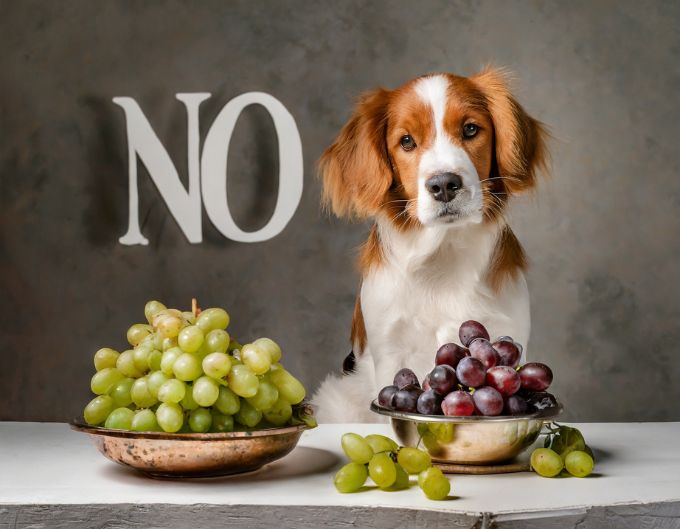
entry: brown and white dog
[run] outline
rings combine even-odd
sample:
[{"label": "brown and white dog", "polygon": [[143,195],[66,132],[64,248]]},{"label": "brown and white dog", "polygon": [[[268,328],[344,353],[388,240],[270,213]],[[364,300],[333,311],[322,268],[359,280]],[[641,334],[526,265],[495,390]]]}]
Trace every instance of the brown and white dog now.
[{"label": "brown and white dog", "polygon": [[526,266],[525,253],[503,216],[508,197],[532,188],[545,160],[545,130],[540,123],[528,115],[511,94],[503,71],[488,68],[471,78],[442,73],[419,77],[394,90],[377,89],[362,96],[353,115],[320,160],[325,200],[337,216],[375,219],[359,259],[362,281],[353,316],[351,339],[356,362],[353,373],[340,377],[331,374],[322,384],[313,399],[321,422],[361,422],[378,420],[367,408],[382,386],[390,384],[396,371],[407,366],[421,376],[432,370],[436,349],[445,343],[458,341],[458,328],[463,321],[473,319],[482,322],[494,337],[503,333],[526,345],[530,330],[529,295],[523,272]]}]

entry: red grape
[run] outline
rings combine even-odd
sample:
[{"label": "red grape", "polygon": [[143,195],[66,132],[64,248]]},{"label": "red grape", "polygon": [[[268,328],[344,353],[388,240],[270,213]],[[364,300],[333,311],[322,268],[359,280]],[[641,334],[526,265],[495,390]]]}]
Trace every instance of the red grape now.
[{"label": "red grape", "polygon": [[503,411],[504,415],[521,415],[527,413],[529,406],[526,400],[522,396],[518,395],[512,395],[505,400],[504,409]]},{"label": "red grape", "polygon": [[399,388],[399,389],[403,389],[404,387],[409,385],[420,386],[418,379],[414,372],[410,369],[406,368],[402,368],[395,375],[393,384]]},{"label": "red grape", "polygon": [[504,405],[503,397],[498,391],[493,388],[488,386],[484,386],[474,391],[473,395],[472,395],[476,409],[483,415],[488,416],[495,416],[500,415],[503,409]]},{"label": "red grape", "polygon": [[470,357],[466,357],[460,361],[456,369],[456,374],[459,381],[462,385],[476,388],[484,384],[485,380],[485,369],[483,364],[478,359]]},{"label": "red grape", "polygon": [[498,354],[487,339],[481,338],[477,338],[470,343],[469,350],[472,357],[477,359],[483,364],[486,369],[496,366],[499,362],[500,359]]},{"label": "red grape", "polygon": [[441,395],[445,395],[452,391],[456,387],[457,383],[456,371],[450,366],[446,364],[435,366],[435,368],[429,374],[429,387]]},{"label": "red grape", "polygon": [[486,384],[500,392],[504,396],[508,397],[514,394],[520,389],[521,383],[520,377],[516,370],[508,366],[496,366],[487,370],[486,375]]},{"label": "red grape", "polygon": [[398,390],[397,386],[393,385],[389,385],[381,389],[378,396],[378,405],[388,408],[392,408],[392,400],[394,395]]},{"label": "red grape", "polygon": [[446,364],[455,369],[462,358],[469,355],[469,350],[454,343],[448,343],[441,346],[436,353],[435,362],[436,365]]},{"label": "red grape", "polygon": [[469,320],[461,324],[459,331],[459,337],[461,342],[465,347],[469,347],[470,343],[476,338],[484,338],[488,340],[490,337],[488,332],[482,324],[473,320]]},{"label": "red grape", "polygon": [[551,370],[546,364],[535,362],[531,362],[520,367],[518,371],[521,381],[521,388],[531,391],[543,391],[549,387],[553,379],[553,375]]},{"label": "red grape", "polygon": [[475,408],[475,404],[472,395],[462,390],[458,390],[448,394],[441,403],[441,407],[445,415],[450,416],[469,416],[474,414]]},{"label": "red grape", "polygon": [[422,386],[423,390],[427,391],[427,390],[431,389],[429,381],[429,376],[431,375],[427,374],[423,380]]},{"label": "red grape", "polygon": [[442,412],[441,407],[442,397],[433,390],[427,390],[420,394],[417,401],[417,411],[422,414],[429,415],[441,415]]},{"label": "red grape", "polygon": [[422,392],[419,388],[415,388],[415,386],[411,386],[412,389],[400,389],[395,393],[392,402],[394,410],[415,413],[417,412],[417,402],[419,397]]},{"label": "red grape", "polygon": [[510,366],[514,368],[518,365],[521,355],[521,351],[518,346],[514,342],[504,339],[494,342],[492,345],[498,354],[500,361],[499,359],[498,365]]}]

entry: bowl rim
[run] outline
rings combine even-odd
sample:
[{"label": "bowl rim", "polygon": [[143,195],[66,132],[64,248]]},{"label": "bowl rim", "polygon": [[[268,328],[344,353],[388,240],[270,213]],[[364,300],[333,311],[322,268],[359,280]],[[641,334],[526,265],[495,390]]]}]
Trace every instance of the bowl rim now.
[{"label": "bowl rim", "polygon": [[380,406],[376,399],[371,402],[370,409],[372,412],[389,417],[393,419],[411,420],[417,422],[430,423],[434,422],[443,423],[472,423],[495,422],[516,422],[528,420],[547,420],[552,419],[560,415],[564,409],[562,403],[558,400],[556,406],[546,408],[530,414],[509,416],[510,415],[488,416],[461,416],[427,415],[393,410]]},{"label": "bowl rim", "polygon": [[282,427],[267,428],[249,431],[220,432],[206,433],[179,433],[157,432],[142,432],[113,429],[89,425],[79,418],[68,422],[72,430],[98,436],[137,439],[166,440],[199,441],[213,441],[238,440],[276,436],[301,432],[311,428],[305,424],[293,425]]}]

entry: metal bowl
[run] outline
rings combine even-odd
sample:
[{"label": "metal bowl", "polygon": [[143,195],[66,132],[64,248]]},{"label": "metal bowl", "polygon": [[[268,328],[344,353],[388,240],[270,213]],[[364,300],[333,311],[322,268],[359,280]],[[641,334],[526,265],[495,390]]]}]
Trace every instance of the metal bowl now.
[{"label": "metal bowl", "polygon": [[428,415],[395,411],[380,406],[373,400],[370,409],[375,413],[389,417],[395,434],[402,445],[422,448],[426,449],[436,463],[463,465],[489,465],[511,461],[535,442],[544,424],[558,416],[563,410],[562,404],[527,415],[485,417],[481,416],[455,417]]},{"label": "metal bowl", "polygon": [[190,433],[134,432],[89,426],[77,420],[70,423],[71,429],[88,434],[102,454],[116,463],[133,468],[153,477],[166,477],[175,478],[220,476],[253,471],[288,454],[296,445],[307,425],[300,425],[251,431],[216,433]]}]

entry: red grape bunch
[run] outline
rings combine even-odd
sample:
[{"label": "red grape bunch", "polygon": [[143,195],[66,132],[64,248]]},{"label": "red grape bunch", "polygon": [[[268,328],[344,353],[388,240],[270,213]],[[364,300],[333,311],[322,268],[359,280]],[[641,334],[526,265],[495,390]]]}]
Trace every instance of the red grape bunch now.
[{"label": "red grape bunch", "polygon": [[478,321],[470,320],[463,323],[459,330],[460,345],[453,343],[443,344],[435,354],[435,368],[424,378],[422,387],[415,373],[407,367],[398,371],[392,385],[384,387],[379,393],[377,402],[380,406],[398,411],[431,415],[461,416],[480,415],[487,416],[510,415],[521,415],[557,405],[555,397],[546,391],[554,378],[551,369],[543,363],[533,362],[518,366],[523,348],[509,336],[503,336],[491,343],[487,329]]}]

